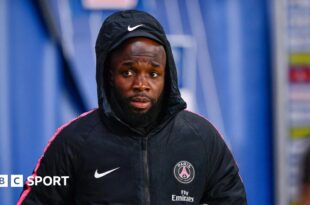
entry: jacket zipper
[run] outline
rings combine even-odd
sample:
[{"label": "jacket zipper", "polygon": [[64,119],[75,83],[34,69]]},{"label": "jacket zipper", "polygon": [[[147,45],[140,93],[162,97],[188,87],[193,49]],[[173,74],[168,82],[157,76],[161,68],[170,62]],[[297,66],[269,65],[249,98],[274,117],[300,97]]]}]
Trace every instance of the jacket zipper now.
[{"label": "jacket zipper", "polygon": [[144,199],[145,205],[150,205],[150,178],[149,173],[148,156],[148,136],[146,136],[146,137],[142,139],[142,144],[143,156],[144,174],[145,179],[144,188]]}]

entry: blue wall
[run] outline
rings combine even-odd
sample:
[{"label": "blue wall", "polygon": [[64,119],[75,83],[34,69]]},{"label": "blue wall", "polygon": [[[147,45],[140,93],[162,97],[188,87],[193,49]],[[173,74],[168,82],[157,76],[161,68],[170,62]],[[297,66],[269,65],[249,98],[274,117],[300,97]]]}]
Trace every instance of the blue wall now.
[{"label": "blue wall", "polygon": [[271,49],[268,7],[267,1],[255,1],[202,1],[202,9],[204,11],[205,26],[208,38],[210,57],[213,66],[221,108],[223,115],[226,138],[231,146],[239,165],[240,171],[246,186],[249,204],[272,204],[273,199],[272,152],[272,119],[271,106],[272,102],[271,89],[272,85],[271,80],[271,71],[270,51]]}]

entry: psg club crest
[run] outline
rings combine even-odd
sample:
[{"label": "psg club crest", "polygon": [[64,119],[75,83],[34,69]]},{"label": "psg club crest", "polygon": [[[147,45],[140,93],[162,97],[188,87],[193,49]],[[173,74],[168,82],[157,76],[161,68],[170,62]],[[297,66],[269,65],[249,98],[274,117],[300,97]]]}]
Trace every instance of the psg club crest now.
[{"label": "psg club crest", "polygon": [[186,184],[191,183],[193,181],[195,176],[195,172],[194,168],[192,164],[186,161],[180,161],[174,166],[174,170],[173,170],[175,178],[181,183]]}]

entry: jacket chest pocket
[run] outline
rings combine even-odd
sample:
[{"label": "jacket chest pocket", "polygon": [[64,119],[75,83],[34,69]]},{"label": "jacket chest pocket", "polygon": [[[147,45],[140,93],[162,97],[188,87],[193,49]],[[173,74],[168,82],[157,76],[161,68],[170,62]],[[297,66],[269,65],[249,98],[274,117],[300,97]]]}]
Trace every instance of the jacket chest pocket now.
[{"label": "jacket chest pocket", "polygon": [[89,204],[126,205],[137,204],[137,181],[137,177],[139,174],[136,170],[136,166],[135,153],[123,153],[116,149],[115,153],[111,152],[107,153],[98,153],[88,158],[94,158],[95,155],[97,160],[85,160],[82,171],[80,171],[79,178],[77,181],[77,198],[82,198],[94,202]]},{"label": "jacket chest pocket", "polygon": [[156,170],[158,172],[153,172],[153,183],[158,186],[160,191],[154,190],[158,197],[165,203],[162,204],[199,204],[202,196],[205,189],[206,169],[205,158],[197,154],[197,149],[186,149],[182,147],[180,148],[170,148],[168,152],[168,150],[162,150],[161,155],[156,157],[152,162],[152,170]]}]

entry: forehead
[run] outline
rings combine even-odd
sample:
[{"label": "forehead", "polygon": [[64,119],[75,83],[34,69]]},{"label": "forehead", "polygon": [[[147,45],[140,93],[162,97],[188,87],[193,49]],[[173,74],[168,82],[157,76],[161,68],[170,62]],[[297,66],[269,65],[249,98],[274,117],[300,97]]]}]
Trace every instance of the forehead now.
[{"label": "forehead", "polygon": [[125,58],[129,58],[137,56],[151,57],[158,60],[163,61],[165,61],[165,56],[166,56],[164,47],[162,45],[155,41],[147,38],[141,37],[135,37],[137,38],[132,38],[128,39],[113,51],[111,53],[111,58],[114,59],[121,60]]}]

